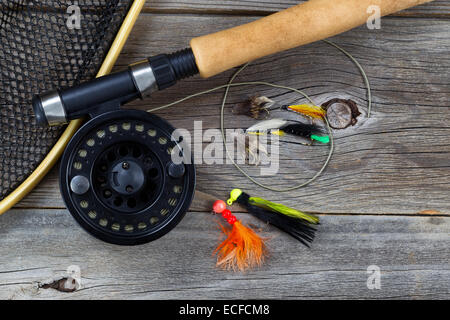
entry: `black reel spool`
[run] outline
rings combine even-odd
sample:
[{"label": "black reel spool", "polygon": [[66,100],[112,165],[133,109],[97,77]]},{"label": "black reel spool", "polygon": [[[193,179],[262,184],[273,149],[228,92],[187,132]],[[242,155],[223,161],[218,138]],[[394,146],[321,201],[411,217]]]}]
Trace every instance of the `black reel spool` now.
[{"label": "black reel spool", "polygon": [[131,110],[118,110],[102,114],[88,121],[72,138],[63,156],[60,169],[60,185],[63,198],[71,214],[83,228],[96,237],[110,243],[122,245],[133,245],[145,243],[156,239],[167,233],[179,223],[190,206],[195,191],[195,169],[192,163],[172,162],[172,154],[177,153],[178,160],[184,156],[180,143],[182,139],[175,141],[172,136],[174,128],[161,118],[143,111]]}]

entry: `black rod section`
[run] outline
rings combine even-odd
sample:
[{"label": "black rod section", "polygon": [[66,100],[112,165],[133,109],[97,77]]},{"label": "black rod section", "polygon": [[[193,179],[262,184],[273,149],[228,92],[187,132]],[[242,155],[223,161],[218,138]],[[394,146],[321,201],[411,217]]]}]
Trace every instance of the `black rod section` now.
[{"label": "black rod section", "polygon": [[188,48],[171,54],[164,54],[158,55],[129,66],[128,70],[122,71],[101,77],[67,89],[56,90],[40,95],[35,96],[32,102],[37,122],[42,125],[60,125],[72,120],[88,115],[94,116],[100,113],[105,112],[112,108],[118,108],[124,104],[138,98],[142,98],[144,94],[157,89],[162,90],[173,85],[179,80],[195,75],[199,72],[192,49]]}]

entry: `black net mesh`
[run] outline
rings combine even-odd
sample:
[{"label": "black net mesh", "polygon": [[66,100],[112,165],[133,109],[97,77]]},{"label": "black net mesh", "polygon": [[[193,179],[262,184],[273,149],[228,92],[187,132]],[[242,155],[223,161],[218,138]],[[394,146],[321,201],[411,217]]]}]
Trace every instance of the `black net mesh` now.
[{"label": "black net mesh", "polygon": [[1,0],[0,5],[0,200],[4,198],[32,173],[59,138],[63,128],[41,128],[36,126],[31,105],[33,95],[52,89],[70,86],[94,78],[131,4],[131,0],[75,0],[71,1],[37,0]]}]

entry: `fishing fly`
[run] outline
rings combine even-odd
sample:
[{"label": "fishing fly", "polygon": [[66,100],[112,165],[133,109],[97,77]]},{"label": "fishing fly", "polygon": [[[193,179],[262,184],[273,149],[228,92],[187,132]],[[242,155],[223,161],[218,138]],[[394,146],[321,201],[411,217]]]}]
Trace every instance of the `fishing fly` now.
[{"label": "fishing fly", "polygon": [[319,127],[313,124],[308,124],[290,120],[280,119],[272,119],[270,120],[264,120],[253,125],[246,130],[246,133],[251,134],[265,134],[269,133],[274,135],[283,136],[286,134],[290,134],[301,137],[305,138],[325,144],[329,143],[330,139],[328,135],[324,135],[323,130]]},{"label": "fishing fly", "polygon": [[233,189],[230,193],[230,197],[226,203],[221,200],[215,201],[212,208],[214,213],[219,214],[228,222],[229,226],[225,226],[219,223],[222,232],[226,238],[218,245],[214,252],[217,256],[216,266],[225,270],[244,271],[258,267],[262,265],[268,253],[268,250],[265,244],[265,239],[260,236],[252,229],[244,224],[234,216],[228,208],[227,210],[227,204],[231,206],[235,202],[239,203],[247,209],[248,213],[265,223],[271,225],[288,234],[306,246],[309,247],[315,236],[316,227],[319,223],[319,218],[315,216],[286,206],[282,204],[269,201],[259,197],[253,197],[239,189]]}]

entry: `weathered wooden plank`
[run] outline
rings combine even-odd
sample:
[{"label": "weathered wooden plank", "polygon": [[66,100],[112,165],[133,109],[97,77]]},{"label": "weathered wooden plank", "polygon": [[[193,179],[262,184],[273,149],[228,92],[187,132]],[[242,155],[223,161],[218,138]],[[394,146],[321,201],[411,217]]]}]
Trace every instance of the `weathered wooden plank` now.
[{"label": "weathered wooden plank", "polygon": [[[362,27],[332,39],[358,58],[368,73],[373,90],[373,114],[371,119],[366,119],[366,95],[363,82],[356,68],[341,53],[323,43],[317,43],[258,61],[240,76],[237,81],[263,80],[304,89],[319,104],[335,97],[355,99],[363,113],[355,127],[336,131],[336,152],[328,168],[320,178],[306,189],[283,194],[266,191],[256,187],[240,175],[232,165],[199,165],[197,190],[224,199],[231,188],[240,187],[253,193],[309,211],[327,213],[416,214],[425,213],[450,214],[449,191],[450,164],[449,160],[450,146],[448,142],[450,113],[449,103],[450,81],[448,52],[450,48],[449,25],[445,20],[391,18],[385,21],[382,30],[368,31]],[[193,35],[206,33],[243,22],[248,17],[213,17],[174,15],[147,15],[142,15],[118,62],[118,69],[142,57],[183,48]],[[312,176],[324,160],[328,150],[322,147],[309,148],[286,143],[282,149],[280,170],[278,175],[261,179],[277,186],[294,184]],[[219,107],[222,94],[222,90],[157,113],[178,127],[192,129],[194,120],[203,120],[203,129],[219,127]],[[230,72],[206,81],[196,77],[182,82],[175,87],[136,104],[140,108],[146,109],[170,102],[189,94],[225,83],[229,78]],[[294,101],[297,97],[281,90],[262,87],[246,87],[232,90],[226,114],[226,127],[231,128],[250,126],[252,121],[244,117],[232,117],[229,111],[232,105],[257,92],[285,103]],[[27,207],[63,207],[54,173],[41,186],[19,205]],[[194,210],[206,210],[196,206]]]},{"label": "weathered wooden plank", "polygon": [[[268,242],[270,257],[262,268],[244,274],[220,271],[214,268],[214,258],[211,254],[218,242],[218,232],[215,218],[206,213],[189,213],[177,228],[161,239],[145,245],[134,247],[123,247],[106,244],[93,238],[78,227],[70,215],[65,210],[15,210],[2,217],[0,228],[3,249],[0,258],[0,299],[118,299],[122,298],[133,299],[198,299],[205,298],[214,299],[271,298],[280,299],[325,298],[342,299],[353,298],[420,299],[448,299],[450,295],[450,272],[448,264],[450,257],[450,218],[440,217],[323,216],[319,232],[311,249],[307,249],[288,237],[244,214],[238,215],[246,221],[264,229],[262,234],[272,238]],[[63,293],[53,289],[42,289],[39,285],[65,276],[65,271],[69,265],[77,265],[81,268],[82,290],[71,293]],[[369,290],[366,285],[368,277],[367,267],[376,264],[381,270],[381,290]]]},{"label": "weathered wooden plank", "polygon": [[[219,1],[203,0],[191,0],[187,1],[169,0],[154,0],[147,1],[143,12],[199,12],[207,14],[219,13],[238,14],[255,14],[264,15],[279,11],[305,1],[293,0],[269,1],[248,0],[244,1],[236,0]],[[436,0],[433,2],[429,3],[397,13],[395,16],[445,17],[450,17],[450,4],[445,0]]]},{"label": "weathered wooden plank", "polygon": [[[250,15],[267,15],[296,5],[306,1],[302,0],[259,1],[255,0],[228,0],[224,1],[212,0],[191,0],[187,1],[169,0],[147,0],[143,9],[143,13],[190,13],[213,14]],[[412,17],[427,17],[450,18],[450,6],[447,0],[435,0],[432,2],[418,6],[393,14],[393,16]],[[32,4],[28,4],[27,8],[34,10],[44,11],[54,8],[60,9],[72,4],[69,0],[66,4],[60,2],[56,6],[51,3],[43,3],[39,6]],[[94,11],[97,9],[83,6],[82,12]],[[0,9],[4,9],[4,4],[0,4]]]}]

